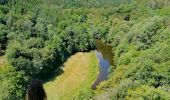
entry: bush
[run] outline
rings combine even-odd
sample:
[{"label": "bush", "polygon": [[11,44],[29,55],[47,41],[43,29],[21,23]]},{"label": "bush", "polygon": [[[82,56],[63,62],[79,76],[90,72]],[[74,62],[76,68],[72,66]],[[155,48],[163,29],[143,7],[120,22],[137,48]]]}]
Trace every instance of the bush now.
[{"label": "bush", "polygon": [[0,88],[1,86],[0,93],[0,99],[3,100],[22,100],[25,96],[27,84],[28,78],[21,72],[16,71],[15,69],[10,66],[6,64],[6,65],[0,67]]},{"label": "bush", "polygon": [[126,98],[126,99],[131,100],[141,99],[148,100],[167,100],[165,99],[170,98],[170,93],[163,91],[160,89],[156,89],[156,88],[143,85],[143,86],[138,87],[135,89],[131,89],[129,90],[127,95]]}]

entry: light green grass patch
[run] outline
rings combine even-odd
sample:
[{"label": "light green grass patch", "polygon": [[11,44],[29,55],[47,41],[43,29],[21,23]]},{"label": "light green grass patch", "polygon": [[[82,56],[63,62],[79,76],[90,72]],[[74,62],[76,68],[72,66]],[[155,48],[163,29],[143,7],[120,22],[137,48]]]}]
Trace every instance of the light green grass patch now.
[{"label": "light green grass patch", "polygon": [[0,67],[3,66],[4,62],[5,64],[4,56],[0,56]]},{"label": "light green grass patch", "polygon": [[57,77],[51,81],[48,82],[44,84],[45,92],[46,90],[48,100],[70,100],[74,98],[79,94],[79,91],[86,91],[91,90],[91,85],[95,79],[97,75],[98,67],[98,62],[94,52],[90,52],[86,53],[79,52],[69,58],[64,64],[64,69],[63,67],[64,72],[63,74]]}]

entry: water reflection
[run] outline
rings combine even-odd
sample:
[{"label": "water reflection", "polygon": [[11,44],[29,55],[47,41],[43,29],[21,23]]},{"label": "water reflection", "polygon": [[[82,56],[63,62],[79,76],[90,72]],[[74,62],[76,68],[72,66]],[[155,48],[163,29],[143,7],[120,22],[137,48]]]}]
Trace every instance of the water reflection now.
[{"label": "water reflection", "polygon": [[92,89],[96,89],[96,86],[102,81],[106,80],[109,74],[109,67],[114,64],[113,59],[112,47],[110,45],[106,44],[99,40],[94,41],[96,42],[96,44],[97,50],[96,48],[95,53],[99,63],[98,66],[99,64],[99,73],[96,79],[92,85]]}]

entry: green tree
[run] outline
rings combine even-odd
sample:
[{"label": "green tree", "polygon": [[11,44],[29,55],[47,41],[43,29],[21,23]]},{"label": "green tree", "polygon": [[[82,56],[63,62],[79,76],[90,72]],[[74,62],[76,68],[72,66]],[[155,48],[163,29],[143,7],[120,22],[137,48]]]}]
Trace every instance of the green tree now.
[{"label": "green tree", "polygon": [[16,71],[15,69],[10,66],[6,64],[6,65],[1,66],[0,69],[0,88],[1,86],[0,91],[0,99],[3,100],[15,100],[13,99],[21,100],[25,97],[26,89],[27,86],[26,86],[28,79],[29,78],[25,77],[25,75],[21,72]]}]

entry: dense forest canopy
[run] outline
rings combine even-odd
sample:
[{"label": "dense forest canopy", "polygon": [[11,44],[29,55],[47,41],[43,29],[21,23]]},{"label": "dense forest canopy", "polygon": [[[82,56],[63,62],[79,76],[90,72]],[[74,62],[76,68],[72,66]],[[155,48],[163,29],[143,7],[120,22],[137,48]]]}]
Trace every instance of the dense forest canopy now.
[{"label": "dense forest canopy", "polygon": [[94,93],[82,92],[75,98],[79,100],[83,99],[99,99],[104,98],[104,100],[111,99],[128,99],[132,100],[137,99],[144,99],[146,100],[151,99],[162,100],[170,98],[170,29],[170,0],[0,0],[0,55],[4,55],[5,63],[0,68],[0,99],[5,100],[19,100],[24,98],[28,82],[33,78],[38,78],[44,80],[46,80],[52,72],[58,72],[62,64],[68,57],[77,52],[94,50],[95,46],[94,39],[99,39],[113,46],[114,59],[115,65],[110,68],[110,75],[108,80],[102,83]]}]

